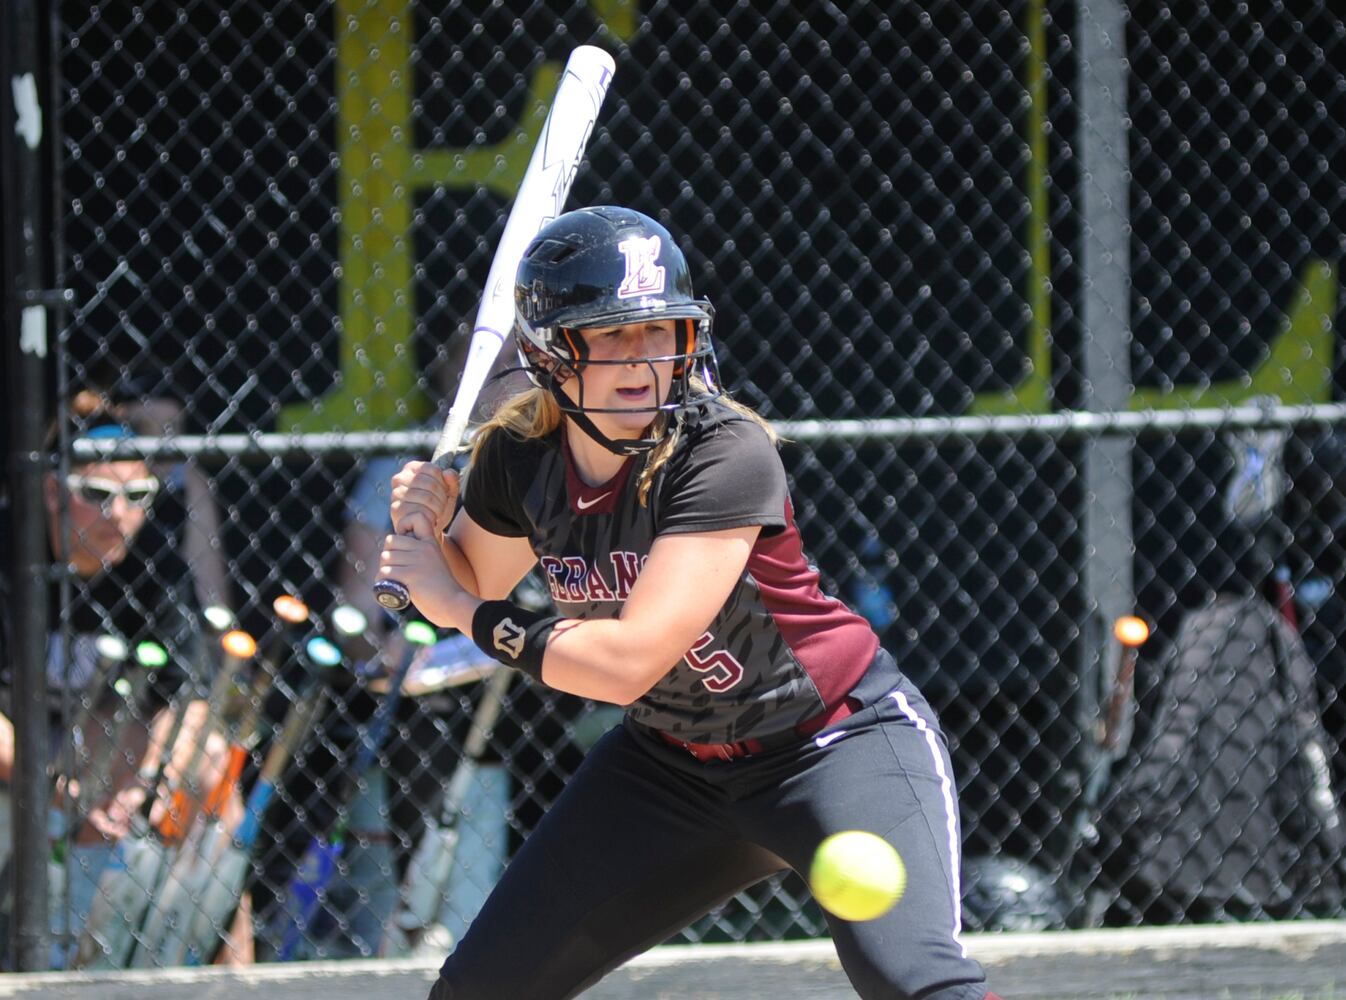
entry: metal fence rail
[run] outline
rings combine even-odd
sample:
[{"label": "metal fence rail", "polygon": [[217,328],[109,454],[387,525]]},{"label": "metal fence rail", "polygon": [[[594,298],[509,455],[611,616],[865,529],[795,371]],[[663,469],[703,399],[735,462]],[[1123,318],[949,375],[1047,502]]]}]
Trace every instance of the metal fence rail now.
[{"label": "metal fence rail", "polygon": [[[1137,412],[1061,412],[1041,415],[931,418],[882,418],[824,421],[776,421],[772,425],[787,442],[808,443],[873,439],[895,441],[965,437],[1044,435],[1057,438],[1114,435],[1124,436],[1197,429],[1244,429],[1291,428],[1301,425],[1346,423],[1346,406],[1339,404],[1311,404],[1302,406],[1250,405],[1219,408]],[[184,459],[228,456],[293,454],[302,455],[424,455],[438,440],[438,431],[401,432],[272,433],[127,437],[117,441],[82,438],[71,443],[71,458],[85,460],[133,457]]]},{"label": "metal fence rail", "polygon": [[[1254,5],[1086,0],[780,3],[427,4],[410,0],[205,0],[195,4],[50,3],[45,133],[54,217],[49,309],[53,410],[93,399],[133,426],[133,436],[89,439],[78,420],[50,448],[51,509],[10,508],[16,538],[74,525],[104,501],[83,482],[101,462],[144,460],[151,491],[132,544],[52,591],[51,645],[70,654],[24,667],[47,691],[56,750],[36,802],[58,791],[50,841],[30,809],[26,834],[51,850],[52,967],[208,962],[223,945],[249,959],[359,957],[447,947],[615,711],[517,680],[510,688],[460,826],[465,839],[425,929],[400,913],[415,886],[406,875],[463,752],[481,693],[471,650],[435,633],[437,661],[370,603],[369,583],[398,459],[429,454],[510,197],[567,52],[588,41],[612,52],[618,71],[570,203],[625,203],[663,220],[684,242],[699,293],[713,301],[724,381],[780,428],[798,523],[827,588],[855,604],[942,715],[960,787],[969,927],[1020,930],[1346,915],[1346,859],[1333,819],[1346,783],[1346,402],[1342,402],[1340,266],[1346,244],[1346,19],[1323,0]],[[800,879],[760,885],[681,933],[679,942],[777,941],[822,935],[825,924]],[[189,873],[169,815],[138,798],[154,726],[192,751],[148,779],[195,802],[231,789],[185,837],[208,858]],[[430,680],[399,703],[375,769],[353,775],[391,667],[417,652]],[[311,840],[342,844],[336,879],[314,910],[286,896]],[[275,777],[275,794],[237,858],[243,799]],[[1112,635],[1114,617],[1141,616],[1152,636],[1132,655]],[[214,741],[198,741],[188,704],[213,692]],[[228,659],[219,642],[231,624],[256,640],[257,653]],[[201,944],[163,945],[195,912]],[[111,897],[106,871],[146,864]],[[1246,830],[1235,851],[1212,831]]]}]

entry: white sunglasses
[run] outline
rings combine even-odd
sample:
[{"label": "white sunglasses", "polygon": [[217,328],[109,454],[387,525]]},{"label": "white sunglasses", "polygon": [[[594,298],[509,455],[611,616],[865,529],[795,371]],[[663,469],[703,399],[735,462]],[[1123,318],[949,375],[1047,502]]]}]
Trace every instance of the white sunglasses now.
[{"label": "white sunglasses", "polygon": [[152,503],[160,487],[160,481],[154,477],[126,481],[97,477],[89,477],[72,474],[66,477],[66,486],[84,502],[98,506],[105,514],[109,512],[113,503],[118,496],[123,497],[130,506],[139,509],[147,509]]}]

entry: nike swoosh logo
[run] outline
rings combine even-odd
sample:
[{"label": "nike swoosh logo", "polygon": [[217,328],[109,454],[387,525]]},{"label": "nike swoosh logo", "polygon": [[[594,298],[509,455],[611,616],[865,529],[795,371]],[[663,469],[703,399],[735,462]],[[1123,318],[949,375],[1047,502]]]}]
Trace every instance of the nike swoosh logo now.
[{"label": "nike swoosh logo", "polygon": [[604,500],[611,495],[611,490],[597,497],[587,501],[582,498],[576,499],[576,507],[581,511],[586,510],[596,505]]},{"label": "nike swoosh logo", "polygon": [[849,734],[846,730],[842,730],[816,736],[814,740],[816,747],[823,748]]}]

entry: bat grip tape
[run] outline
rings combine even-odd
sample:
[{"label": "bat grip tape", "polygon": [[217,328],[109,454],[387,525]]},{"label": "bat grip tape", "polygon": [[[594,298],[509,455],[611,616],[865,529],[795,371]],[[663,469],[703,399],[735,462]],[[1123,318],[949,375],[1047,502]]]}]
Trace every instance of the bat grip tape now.
[{"label": "bat grip tape", "polygon": [[564,619],[560,616],[549,616],[522,608],[508,601],[484,601],[473,614],[472,635],[474,643],[486,654],[540,681],[547,639],[555,625]]}]

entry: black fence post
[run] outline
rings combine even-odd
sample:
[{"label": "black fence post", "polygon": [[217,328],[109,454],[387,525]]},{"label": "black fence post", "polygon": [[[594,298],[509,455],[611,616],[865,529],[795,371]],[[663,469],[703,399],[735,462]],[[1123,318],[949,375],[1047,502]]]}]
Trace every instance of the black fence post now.
[{"label": "black fence post", "polygon": [[12,779],[13,853],[9,867],[13,900],[10,929],[10,964],[15,971],[35,971],[49,968],[48,857],[48,733],[45,688],[49,564],[41,483],[46,465],[43,444],[46,411],[47,309],[61,299],[44,289],[48,246],[43,218],[43,110],[39,94],[41,38],[37,0],[9,0],[0,16],[0,78],[5,96],[0,102],[0,175],[3,179],[0,225],[3,231],[3,318],[7,373],[8,479],[12,521],[11,600],[12,646],[7,652],[12,697],[8,707],[15,730],[15,759]]}]

